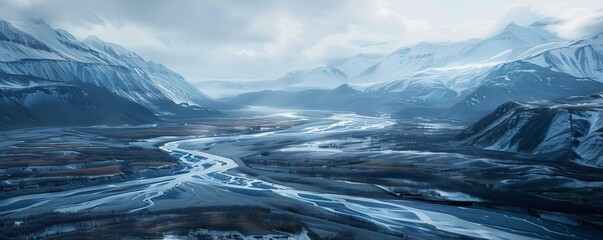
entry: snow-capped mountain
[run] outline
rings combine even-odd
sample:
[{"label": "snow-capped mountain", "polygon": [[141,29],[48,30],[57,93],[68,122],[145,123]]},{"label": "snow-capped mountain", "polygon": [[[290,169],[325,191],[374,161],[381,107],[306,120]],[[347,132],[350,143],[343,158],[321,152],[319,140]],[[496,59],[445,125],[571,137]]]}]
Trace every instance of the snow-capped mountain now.
[{"label": "snow-capped mountain", "polygon": [[188,82],[180,75],[159,63],[151,61],[146,61],[136,53],[128,50],[118,45],[106,42],[101,40],[95,36],[90,36],[82,42],[100,52],[104,52],[112,58],[112,60],[137,72],[148,75],[153,85],[157,87],[163,94],[173,101],[178,104],[186,103],[191,104],[202,104],[210,98],[201,92]]},{"label": "snow-capped mountain", "polygon": [[547,156],[543,159],[574,159],[580,163],[597,166],[603,166],[603,94],[596,94],[588,97],[574,97],[563,100],[553,101],[518,102],[508,102],[498,107],[495,111],[461,133],[459,137],[466,144],[492,150],[518,152],[526,154]]},{"label": "snow-capped mountain", "polygon": [[[420,105],[438,105],[453,101],[455,97],[466,95],[475,90],[487,81],[488,74],[496,69],[501,64],[524,59],[535,54],[563,45],[559,38],[544,29],[545,25],[538,22],[526,27],[511,23],[494,36],[483,39],[473,39],[456,43],[420,43],[413,46],[401,48],[376,63],[373,58],[367,61],[364,55],[360,55],[349,59],[340,64],[316,68],[309,71],[302,71],[292,72],[275,81],[265,81],[242,84],[228,84],[213,82],[207,84],[214,87],[237,88],[229,94],[267,90],[279,90],[330,89],[343,83],[347,83],[364,90],[368,93],[388,95],[387,99],[396,99],[404,104],[413,103]],[[389,94],[398,94],[398,98],[392,98]],[[347,64],[360,61],[360,64]]]},{"label": "snow-capped mountain", "polygon": [[349,82],[350,79],[374,64],[382,57],[378,55],[372,55],[360,54],[353,57],[345,59],[337,63],[330,65],[316,68],[306,71],[298,71],[290,73],[277,80],[283,83],[286,88],[308,88],[331,89]]},{"label": "snow-capped mountain", "polygon": [[596,92],[603,91],[603,84],[594,80],[587,78],[575,77],[569,74],[557,72],[523,61],[510,62],[498,66],[484,76],[485,82],[469,94],[463,95],[450,110],[457,114],[465,116],[469,114],[485,114],[491,111],[501,104],[508,101],[515,100],[525,101],[532,100],[551,100],[590,94]]},{"label": "snow-capped mountain", "polygon": [[[312,107],[323,109],[342,109],[365,112],[369,109],[373,111],[395,111],[402,117],[438,117],[469,121],[481,118],[506,101],[519,100],[551,100],[603,91],[603,83],[596,81],[603,68],[602,50],[603,34],[597,34],[575,41],[562,41],[554,35],[544,30],[547,22],[538,22],[526,27],[511,23],[496,35],[483,39],[473,39],[457,43],[434,44],[430,43],[421,43],[414,46],[401,48],[350,79],[351,73],[345,74],[350,85],[361,90],[344,98],[338,98],[331,101],[308,101]],[[255,104],[274,106],[271,102],[280,99],[292,99],[284,92],[265,92],[249,93],[235,99],[238,104]],[[324,67],[309,71],[293,72],[279,80],[290,86],[302,82],[318,85],[318,82],[299,80],[306,76],[318,75],[323,72],[345,79],[338,68]],[[303,96],[323,96],[315,91],[298,91],[293,94],[298,100]],[[280,106],[288,102],[297,108],[301,105],[288,100],[279,101]],[[354,107],[344,106],[346,102]],[[332,75],[329,79],[338,79]],[[304,102],[303,107],[310,106]]]},{"label": "snow-capped mountain", "polygon": [[[365,104],[374,105],[379,99],[373,99],[369,96],[347,84],[342,85],[330,90],[316,89],[293,91],[280,91],[268,90],[241,94],[231,99],[230,102],[236,104],[278,107],[299,108],[322,109],[334,109],[343,110],[362,111],[367,105]],[[393,102],[386,97],[378,96],[385,101],[381,103]]]},{"label": "snow-capped mountain", "polygon": [[85,83],[71,83],[46,80],[29,76],[0,73],[0,81],[2,85],[0,89],[0,127],[3,130],[24,127],[59,126],[115,125],[151,123],[159,120],[151,111],[128,99],[117,95],[103,88]]},{"label": "snow-capped mountain", "polygon": [[[0,46],[2,50],[0,53],[0,61],[5,62],[18,61],[24,59],[44,59],[74,61],[85,62],[103,62],[100,58],[94,56],[92,51],[81,43],[77,42],[74,37],[64,31],[53,29],[44,22],[40,21],[26,22],[21,22],[19,29],[8,21],[0,20]],[[21,28],[31,30],[25,33]]]},{"label": "snow-capped mountain", "polygon": [[157,114],[162,115],[185,114],[204,115],[217,113],[217,111],[203,107],[214,102],[189,84],[179,75],[159,64],[144,60],[136,54],[117,45],[107,43],[93,37],[81,42],[65,31],[54,29],[42,21],[26,21],[13,24],[0,20],[0,71],[8,74],[34,77],[54,81],[72,83],[89,83],[106,89],[118,95],[125,97],[150,109]]},{"label": "snow-capped mountain", "polygon": [[458,96],[465,95],[487,82],[488,73],[500,65],[523,57],[551,43],[560,40],[553,35],[543,30],[541,25],[536,24],[526,27],[511,23],[496,35],[485,39],[473,39],[457,43],[443,43],[439,44],[427,43],[422,43],[409,47],[402,48],[391,54],[382,61],[364,71],[352,80],[356,84],[374,83],[365,89],[374,93],[398,93],[401,99],[405,99],[405,103],[415,103],[419,105],[436,105],[445,104]]},{"label": "snow-capped mountain", "polygon": [[[436,110],[440,112],[454,112],[460,116],[479,116],[490,111],[503,102],[513,100],[534,100],[555,99],[587,94],[602,90],[602,86],[595,81],[603,68],[603,38],[596,34],[577,41],[563,42],[542,29],[544,25],[537,22],[526,28],[512,23],[496,36],[483,40],[475,40],[449,45],[441,51],[437,48],[445,45],[417,44],[419,50],[412,48],[400,49],[406,53],[399,55],[399,50],[371,69],[372,76],[386,76],[386,73],[376,73],[379,66],[387,63],[394,67],[396,63],[403,67],[387,74],[400,75],[410,73],[399,79],[376,84],[368,87],[366,91],[381,92],[397,92],[401,94],[409,90],[426,93],[421,99],[433,99],[424,103],[443,106],[446,110]],[[441,94],[447,90],[457,92],[457,98],[450,94]],[[397,63],[392,60],[400,57],[408,57]],[[454,52],[454,55],[445,55],[446,51]],[[434,51],[427,54],[429,48]],[[495,53],[504,50],[504,54]]]},{"label": "snow-capped mountain", "polygon": [[532,48],[542,44],[559,41],[555,36],[545,31],[541,27],[535,26],[525,27],[512,23],[504,28],[501,32],[494,36],[484,39],[471,39],[466,41],[455,43],[420,43],[413,46],[401,48],[391,54],[377,64],[369,68],[354,78],[353,81],[359,83],[372,83],[399,80],[403,81],[405,78],[427,69],[436,68],[449,68],[465,66],[464,68],[468,68],[472,66],[481,67],[514,60]]},{"label": "snow-capped mountain", "polygon": [[367,90],[366,92],[375,95],[381,94],[384,95],[397,95],[398,101],[400,104],[421,105],[435,106],[436,105],[445,103],[458,96],[457,92],[449,88],[439,81],[427,81],[419,79],[410,79],[405,81],[396,81],[388,82],[382,85],[379,85]]},{"label": "snow-capped mountain", "polygon": [[200,88],[209,90],[216,97],[221,97],[249,92],[267,90],[291,90],[318,89],[331,89],[346,83],[352,78],[377,62],[383,57],[379,55],[363,54],[359,54],[330,65],[314,68],[309,70],[293,71],[286,74],[280,78],[275,80],[252,81],[246,82],[212,81],[203,82],[198,85]]},{"label": "snow-capped mountain", "polygon": [[588,77],[603,82],[603,32],[594,34],[581,39],[557,46],[542,52],[533,55],[527,58],[526,61],[557,71],[567,73],[579,77]]},{"label": "snow-capped mountain", "polygon": [[[323,109],[352,110],[358,112],[398,112],[397,116],[406,117],[432,117],[471,121],[478,119],[489,113],[502,103],[514,100],[548,100],[559,99],[603,91],[603,84],[590,78],[576,77],[566,73],[558,72],[521,60],[480,68],[463,69],[465,68],[448,69],[449,76],[445,76],[446,71],[439,69],[439,75],[424,72],[420,72],[403,81],[392,81],[372,86],[362,91],[356,90],[352,93],[340,95],[336,98],[328,97],[326,90],[320,91],[316,90],[296,91],[285,92],[281,91],[265,91],[243,94],[232,99],[233,103],[240,104],[287,107],[301,107]],[[443,83],[447,82],[472,87],[458,88],[451,88]],[[351,86],[343,85],[340,89]]]}]

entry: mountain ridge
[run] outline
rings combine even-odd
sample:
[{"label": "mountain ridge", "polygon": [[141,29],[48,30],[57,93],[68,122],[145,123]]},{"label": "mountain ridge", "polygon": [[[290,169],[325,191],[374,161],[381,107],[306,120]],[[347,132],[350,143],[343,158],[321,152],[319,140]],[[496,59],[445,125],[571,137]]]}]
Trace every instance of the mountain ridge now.
[{"label": "mountain ridge", "polygon": [[588,96],[576,97],[553,101],[533,101],[529,102],[513,101],[502,104],[493,112],[463,131],[458,137],[462,144],[497,151],[516,152],[538,156],[544,156],[548,159],[565,160],[570,159],[581,164],[603,167],[603,95],[599,93]]},{"label": "mountain ridge", "polygon": [[[0,19],[0,90],[5,98],[2,103],[6,116],[13,116],[2,120],[4,128],[40,126],[58,126],[62,123],[80,126],[90,124],[136,124],[162,121],[157,117],[168,118],[175,116],[194,117],[206,117],[221,116],[222,113],[209,107],[229,106],[215,101],[199,91],[178,74],[161,64],[145,60],[137,54],[118,45],[91,38],[86,41],[79,41],[67,31],[53,28],[42,20],[28,20],[11,22]],[[47,107],[43,108],[27,105],[28,101],[41,96],[47,103]],[[53,109],[62,116],[43,117],[41,113],[52,114],[45,109]],[[13,106],[17,112],[11,114],[7,106]],[[92,99],[88,96],[97,96],[98,100]],[[84,113],[95,117],[89,119]],[[105,103],[114,103],[114,108]],[[64,109],[60,107],[58,103],[63,103]],[[36,106],[44,105],[41,101]],[[136,118],[135,113],[141,115]],[[124,108],[116,106],[128,106]]]}]

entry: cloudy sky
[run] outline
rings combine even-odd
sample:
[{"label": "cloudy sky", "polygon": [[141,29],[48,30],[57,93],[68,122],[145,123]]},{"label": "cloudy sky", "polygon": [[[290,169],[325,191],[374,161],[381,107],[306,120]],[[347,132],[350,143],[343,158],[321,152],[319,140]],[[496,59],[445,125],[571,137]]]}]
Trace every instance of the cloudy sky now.
[{"label": "cloudy sky", "polygon": [[303,0],[296,1],[260,0],[179,0],[173,1],[149,0],[145,1],[103,0],[55,0],[51,1],[33,0],[0,0],[0,13],[5,19],[28,18],[41,18],[54,27],[66,29],[80,39],[93,35],[135,51],[144,57],[162,63],[183,75],[191,82],[221,79],[274,79],[292,70],[305,69],[335,61],[361,53],[388,53],[404,45],[425,41],[455,41],[491,35],[512,21],[525,25],[537,20],[548,19],[557,22],[549,29],[562,37],[571,39],[597,31],[603,31],[603,1],[597,0],[393,0]]}]

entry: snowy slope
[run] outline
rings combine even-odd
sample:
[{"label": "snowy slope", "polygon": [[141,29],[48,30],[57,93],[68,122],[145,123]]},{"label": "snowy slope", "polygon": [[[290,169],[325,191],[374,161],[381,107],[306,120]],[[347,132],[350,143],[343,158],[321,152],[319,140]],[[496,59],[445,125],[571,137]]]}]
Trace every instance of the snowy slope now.
[{"label": "snowy slope", "polygon": [[95,37],[83,42],[79,41],[66,31],[54,29],[43,21],[30,21],[10,23],[0,20],[0,72],[15,75],[22,75],[54,81],[72,83],[89,83],[106,89],[140,104],[161,115],[173,115],[177,113],[189,112],[196,115],[208,115],[217,114],[215,110],[199,107],[216,103],[188,83],[179,75],[159,64],[144,60],[136,54],[120,46],[103,42]]},{"label": "snowy slope", "polygon": [[409,47],[402,48],[394,52],[377,64],[364,71],[354,78],[352,82],[361,83],[372,83],[389,81],[398,79],[417,72],[424,69],[436,67],[443,67],[449,65],[460,54],[462,50],[478,41],[476,39],[458,43],[437,44],[429,43],[422,43]]},{"label": "snowy slope", "polygon": [[[372,92],[390,93],[429,92],[431,86],[435,92],[431,97],[426,94],[409,94],[418,97],[431,98],[433,103],[442,103],[454,96],[475,89],[487,80],[483,78],[486,73],[498,65],[520,59],[560,45],[558,37],[544,30],[543,25],[535,24],[526,27],[511,23],[496,35],[483,39],[475,39],[454,43],[420,43],[413,46],[401,48],[384,58],[362,55],[355,56],[340,63],[304,71],[291,72],[277,80],[241,83],[213,81],[199,84],[200,88],[210,88],[215,91],[234,95],[247,92],[271,90],[331,89],[344,83]],[[449,94],[450,89],[457,94]]]},{"label": "snowy slope", "polygon": [[[462,94],[467,91],[474,90],[486,81],[485,77],[489,71],[497,65],[487,64],[480,66],[475,65],[469,67],[431,68],[408,76],[402,79],[373,84],[366,88],[366,92],[383,93],[399,93],[401,98],[406,97],[418,97],[426,100],[418,103],[428,103],[428,105],[436,105],[445,103]],[[417,93],[421,92],[424,94],[414,94],[410,96],[407,94],[413,91]]]},{"label": "snowy slope", "polygon": [[423,105],[434,106],[440,104],[445,103],[458,96],[457,92],[449,88],[439,81],[435,80],[428,80],[415,78],[413,79],[408,79],[404,81],[393,81],[378,85],[366,90],[366,94],[377,95],[396,95],[399,103],[414,105]]},{"label": "snowy slope", "polygon": [[596,94],[588,97],[575,97],[564,100],[554,101],[520,102],[509,102],[502,105],[494,112],[467,129],[459,135],[465,144],[487,149],[501,151],[519,152],[529,154],[547,156],[547,158],[560,159],[574,158],[579,162],[584,164],[603,167],[603,94]]},{"label": "snowy slope", "polygon": [[73,36],[64,30],[55,29],[42,20],[34,20],[30,21],[17,21],[13,22],[15,27],[39,40],[52,50],[60,55],[62,60],[73,61],[88,63],[106,63],[97,52],[94,51],[80,42]]},{"label": "snowy slope", "polygon": [[543,44],[558,41],[556,37],[536,26],[524,27],[511,23],[496,35],[485,39],[473,39],[456,43],[420,43],[416,45],[399,49],[377,64],[366,70],[354,78],[354,82],[363,83],[372,83],[399,80],[403,81],[410,76],[427,69],[439,68],[448,69],[458,69],[481,68],[485,66],[512,61],[531,49]]},{"label": "snowy slope", "polygon": [[[544,30],[545,24],[536,23],[526,27],[511,23],[499,33],[486,39],[474,39],[458,43],[435,44],[429,43],[421,43],[411,47],[402,48],[361,72],[355,78],[343,80],[364,91],[349,96],[348,102],[359,106],[353,110],[392,110],[399,112],[401,116],[412,116],[441,117],[470,120],[482,117],[504,102],[514,100],[546,100],[557,99],[603,91],[603,84],[591,79],[601,68],[601,52],[595,47],[600,47],[600,37],[594,35],[580,41],[562,42],[554,35]],[[325,85],[326,79],[333,79],[333,83],[357,73],[347,72],[338,67],[329,66],[306,71],[293,72],[274,82],[264,81],[255,83],[257,88],[250,88],[251,84],[231,86],[247,92],[262,89],[292,90],[283,86],[304,86],[300,89],[315,89]],[[562,71],[547,64],[539,64],[535,59],[545,53],[549,54],[570,47],[585,47],[581,50],[571,50],[569,54],[559,51],[557,58],[562,60],[563,66],[571,66],[572,71]],[[265,105],[269,103],[263,100],[286,99],[286,93],[259,92],[255,94],[246,94],[240,104],[259,102]],[[333,101],[331,109],[341,109],[341,103]],[[329,102],[323,102],[320,108],[328,108]],[[317,94],[308,90],[307,94]]]},{"label": "snowy slope", "polygon": [[392,93],[400,93],[402,97],[406,96],[424,101],[413,101],[420,104],[442,105],[450,101],[455,97],[474,90],[486,82],[488,73],[500,65],[523,57],[529,53],[555,46],[550,42],[559,40],[536,25],[525,27],[511,23],[498,34],[487,39],[472,39],[464,42],[436,44],[430,43],[421,43],[414,46],[402,48],[393,53],[383,60],[362,73],[353,79],[356,83],[371,84],[366,89],[371,92]]},{"label": "snowy slope", "polygon": [[249,81],[245,82],[219,81],[210,81],[199,83],[197,86],[202,89],[207,89],[215,97],[221,97],[237,95],[243,93],[267,90],[294,90],[317,89],[331,89],[346,83],[352,78],[377,62],[383,57],[379,55],[359,54],[336,63],[307,70],[293,71],[288,73],[276,80]]},{"label": "snowy slope", "polygon": [[153,84],[166,96],[177,104],[185,103],[202,105],[205,102],[210,101],[209,97],[202,93],[188,82],[180,75],[172,71],[161,64],[150,61],[146,61],[136,53],[128,50],[118,45],[105,42],[94,36],[91,36],[82,42],[100,52],[104,52],[112,58],[112,60],[123,66],[127,66],[129,69],[133,69],[141,75],[146,74],[151,79]]},{"label": "snowy slope", "polygon": [[16,61],[27,58],[44,59],[63,59],[61,55],[53,50],[44,43],[35,38],[31,35],[20,30],[10,23],[0,19],[0,50],[0,61]]},{"label": "snowy slope", "polygon": [[289,73],[275,81],[282,89],[293,88],[308,88],[331,89],[341,85],[341,84],[348,83],[350,79],[374,64],[381,59],[381,55],[374,55],[360,54],[355,56],[348,58],[334,64],[303,71],[295,71]]},{"label": "snowy slope", "polygon": [[566,73],[580,77],[589,77],[597,80],[603,83],[603,32],[588,36],[584,38],[561,45],[548,50],[537,53],[532,56],[528,57],[526,61],[557,71]]},{"label": "snowy slope", "polygon": [[106,89],[89,84],[77,83],[62,83],[20,75],[13,75],[2,73],[0,77],[0,121],[0,129],[4,130],[9,129],[25,127],[56,126],[117,125],[151,123],[159,121],[152,112],[138,104],[108,91]]},{"label": "snowy slope", "polygon": [[[278,91],[268,90],[241,94],[229,100],[233,104],[279,107],[317,109],[330,109],[361,111],[368,104],[372,106],[369,110],[374,110],[375,100],[364,94],[360,91],[346,84],[342,85],[330,90],[315,89],[298,91]],[[386,98],[379,96],[386,101],[391,101]],[[378,103],[379,106],[384,106],[385,104]]]},{"label": "snowy slope", "polygon": [[501,104],[508,101],[515,100],[550,100],[582,95],[591,94],[595,92],[603,91],[603,84],[587,78],[578,78],[565,73],[561,73],[526,62],[522,61],[517,61],[500,65],[488,72],[482,77],[486,81],[476,89],[468,94],[461,96],[451,108],[451,111],[464,116],[471,114],[477,115],[486,113],[491,111]]}]

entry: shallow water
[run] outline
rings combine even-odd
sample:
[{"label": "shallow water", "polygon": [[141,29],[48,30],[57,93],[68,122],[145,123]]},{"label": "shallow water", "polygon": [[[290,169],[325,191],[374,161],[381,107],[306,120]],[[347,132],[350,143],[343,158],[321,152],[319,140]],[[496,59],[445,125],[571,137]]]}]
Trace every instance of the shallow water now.
[{"label": "shallow water", "polygon": [[[156,208],[156,199],[160,198],[177,188],[186,191],[196,191],[191,186],[197,185],[212,186],[228,191],[245,190],[236,192],[252,198],[256,196],[255,192],[266,191],[335,213],[356,216],[393,231],[420,236],[431,236],[430,232],[437,230],[469,237],[493,239],[553,239],[582,238],[588,234],[575,227],[515,212],[492,209],[451,206],[415,201],[388,199],[375,199],[338,194],[314,192],[256,179],[230,170],[237,168],[238,164],[232,159],[202,151],[207,146],[236,143],[245,140],[251,143],[256,142],[271,141],[280,137],[306,137],[310,135],[326,136],[331,134],[388,128],[396,123],[389,118],[369,117],[346,113],[332,115],[302,115],[309,123],[287,129],[253,134],[212,137],[202,137],[169,142],[160,147],[179,160],[186,169],[174,175],[92,186],[66,191],[26,195],[7,199],[0,201],[0,216],[15,214],[30,210],[34,212],[42,209],[63,212],[75,212],[100,208],[127,210],[133,212]],[[414,155],[431,155],[440,158],[447,153],[439,153],[406,151],[399,154]],[[299,118],[300,115],[282,114],[286,117]]]}]

